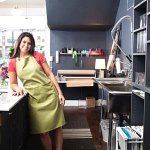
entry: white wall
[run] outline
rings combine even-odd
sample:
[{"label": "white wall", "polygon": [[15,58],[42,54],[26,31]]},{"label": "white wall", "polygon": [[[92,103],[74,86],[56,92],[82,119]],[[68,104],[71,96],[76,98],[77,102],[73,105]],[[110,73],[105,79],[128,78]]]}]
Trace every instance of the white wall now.
[{"label": "white wall", "polygon": [[[10,30],[17,29],[26,29],[41,30],[39,29],[45,30],[45,49],[45,55],[48,61],[50,54],[50,31],[47,25],[47,19],[46,12],[46,8],[29,8],[28,7],[27,12],[25,8],[20,8],[24,11],[23,12],[21,16],[12,16],[11,13],[12,8],[0,8],[0,31]],[[27,18],[29,19],[26,19]]]},{"label": "white wall", "polygon": [[[1,8],[0,11],[0,30],[5,29],[36,29],[36,28],[39,29],[43,29],[47,26],[46,13],[46,9],[44,8],[28,8],[27,13],[26,10],[22,8],[21,11],[22,9],[22,15],[20,16],[12,16],[11,14],[11,10],[13,9],[9,8],[5,8],[7,9]],[[27,18],[29,19],[26,19]]]}]

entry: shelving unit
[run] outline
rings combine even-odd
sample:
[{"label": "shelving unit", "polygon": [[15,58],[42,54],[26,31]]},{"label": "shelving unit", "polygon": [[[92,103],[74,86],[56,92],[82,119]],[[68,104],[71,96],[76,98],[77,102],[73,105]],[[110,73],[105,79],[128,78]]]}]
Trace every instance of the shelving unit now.
[{"label": "shelving unit", "polygon": [[[143,125],[144,130],[143,137],[144,140],[143,145],[143,150],[149,150],[150,144],[149,140],[150,136],[150,127],[149,129],[150,123],[149,115],[150,113],[150,63],[150,29],[149,31],[150,25],[150,0],[134,0],[134,35],[133,56],[133,88],[134,90],[132,93],[131,123],[131,125]],[[140,92],[134,92],[134,91],[139,90],[143,92],[145,96],[140,96],[142,95],[138,93]]]},{"label": "shelving unit", "polygon": [[[103,55],[98,54],[94,53],[96,54],[90,54],[90,56],[105,56]],[[61,55],[73,55],[70,53],[58,53]],[[86,54],[78,53],[77,54],[77,55],[81,55],[86,56]]]}]

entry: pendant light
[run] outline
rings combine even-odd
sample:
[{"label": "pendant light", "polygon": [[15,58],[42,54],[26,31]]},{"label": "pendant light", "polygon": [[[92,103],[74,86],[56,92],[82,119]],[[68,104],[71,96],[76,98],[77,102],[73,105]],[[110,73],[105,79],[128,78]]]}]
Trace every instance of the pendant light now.
[{"label": "pendant light", "polygon": [[25,19],[28,19],[27,8],[27,0],[26,1],[26,7],[25,5],[26,9],[26,15]]}]

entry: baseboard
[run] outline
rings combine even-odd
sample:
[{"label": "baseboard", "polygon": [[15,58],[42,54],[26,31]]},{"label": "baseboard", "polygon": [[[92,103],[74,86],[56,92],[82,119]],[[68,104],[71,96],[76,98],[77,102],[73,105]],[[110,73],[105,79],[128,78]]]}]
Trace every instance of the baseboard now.
[{"label": "baseboard", "polygon": [[[86,107],[86,100],[65,100],[65,106],[73,106]],[[101,101],[103,100],[99,99],[97,101],[96,99],[96,104],[94,105],[98,106],[101,106]]]}]

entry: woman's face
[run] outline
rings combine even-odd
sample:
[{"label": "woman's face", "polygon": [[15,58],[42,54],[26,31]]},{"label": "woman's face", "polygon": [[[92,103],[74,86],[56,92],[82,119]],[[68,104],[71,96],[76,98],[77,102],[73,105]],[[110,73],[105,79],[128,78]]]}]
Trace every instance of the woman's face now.
[{"label": "woman's face", "polygon": [[20,52],[23,53],[28,53],[30,51],[31,47],[31,41],[29,37],[24,37],[21,42],[20,45]]}]

